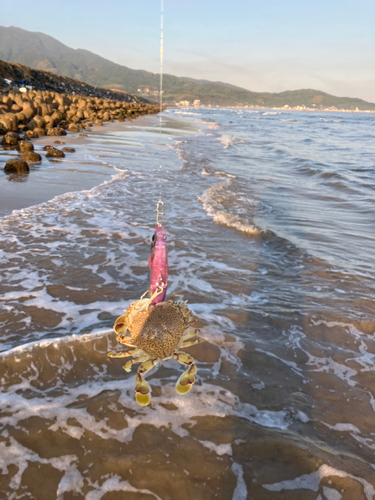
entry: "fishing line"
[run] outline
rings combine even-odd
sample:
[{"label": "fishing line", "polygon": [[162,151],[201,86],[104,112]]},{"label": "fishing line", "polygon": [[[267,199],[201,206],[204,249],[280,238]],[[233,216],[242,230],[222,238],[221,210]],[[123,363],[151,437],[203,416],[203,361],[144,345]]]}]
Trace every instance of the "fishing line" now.
[{"label": "fishing line", "polygon": [[[160,80],[159,99],[160,103],[159,124],[160,148],[162,144],[162,122],[163,100],[163,37],[164,39],[163,30],[164,3],[164,0],[161,0],[161,12],[160,35]],[[159,199],[158,206],[160,202],[163,208],[162,195],[161,180],[159,180],[160,184],[159,185],[160,192],[159,193]],[[162,151],[161,149],[160,158],[160,175],[162,172]]]}]

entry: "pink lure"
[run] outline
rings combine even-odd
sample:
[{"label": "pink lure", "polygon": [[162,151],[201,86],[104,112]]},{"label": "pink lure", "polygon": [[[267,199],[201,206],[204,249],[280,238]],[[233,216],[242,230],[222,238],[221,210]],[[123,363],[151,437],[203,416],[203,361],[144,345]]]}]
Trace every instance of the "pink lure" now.
[{"label": "pink lure", "polygon": [[155,233],[153,237],[149,259],[150,277],[150,298],[154,293],[158,287],[163,289],[163,292],[157,295],[151,304],[154,305],[164,301],[166,296],[168,280],[168,263],[167,256],[166,233],[164,227],[158,225],[155,229]]}]

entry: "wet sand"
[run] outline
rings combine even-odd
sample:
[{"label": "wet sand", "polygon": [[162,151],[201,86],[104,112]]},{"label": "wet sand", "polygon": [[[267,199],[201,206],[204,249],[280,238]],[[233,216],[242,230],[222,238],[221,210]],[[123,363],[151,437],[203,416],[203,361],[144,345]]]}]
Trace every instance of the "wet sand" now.
[{"label": "wet sand", "polygon": [[[324,260],[322,228],[318,231],[315,217],[306,217],[306,191],[314,178],[319,196],[314,205],[321,220],[322,190],[326,195],[327,231],[342,227],[336,201],[343,207],[356,202],[344,187],[353,187],[358,169],[369,164],[364,174],[374,176],[368,147],[359,123],[324,125],[321,137],[308,152],[305,139],[311,140],[311,116],[296,125],[267,117],[257,120],[238,118],[234,111],[207,110],[208,133],[197,134],[192,128],[169,119],[168,132],[161,140],[154,124],[147,133],[133,121],[127,131],[88,137],[70,158],[90,162],[92,172],[100,164],[110,180],[88,191],[70,193],[1,219],[0,290],[1,354],[0,361],[1,398],[0,419],[0,493],[8,500],[152,500],[373,500],[375,493],[373,416],[375,408],[374,367],[374,277],[363,272],[365,264],[371,269],[371,255],[364,254],[362,267],[340,268],[340,259],[331,250],[346,243],[343,238],[330,245],[332,261]],[[134,400],[135,367],[129,375],[122,368],[124,360],[107,358],[108,351],[125,349],[116,342],[112,327],[115,318],[146,290],[150,238],[154,229],[154,207],[162,189],[166,203],[170,274],[168,299],[187,300],[206,343],[186,349],[197,361],[198,377],[191,391],[182,397],[173,388],[183,369],[175,360],[168,360],[146,376],[152,390],[151,406],[142,409]],[[357,142],[352,143],[344,135],[336,146],[337,162],[348,156],[348,144],[355,144],[364,153],[352,166],[332,163],[332,149],[320,157],[325,144],[344,128],[350,136],[357,130]],[[357,228],[363,220],[363,199],[371,200],[370,187],[364,187],[352,216]],[[288,225],[298,231],[302,213],[305,238],[297,247],[288,237]],[[305,155],[320,153],[314,165],[326,175],[312,177],[306,170]],[[289,169],[278,141],[300,151],[303,158],[289,158]],[[339,170],[342,183],[331,187],[332,170]],[[272,152],[264,140],[274,126]],[[277,207],[297,207],[289,214]],[[311,246],[308,230],[320,253]],[[358,247],[367,239],[357,235]],[[268,228],[276,216],[278,224]]]},{"label": "wet sand", "polygon": [[[42,156],[42,164],[30,164],[30,173],[25,175],[6,175],[0,167],[0,217],[11,214],[13,210],[18,210],[45,202],[56,196],[69,192],[90,189],[108,179],[116,173],[111,165],[107,165],[99,161],[95,162],[87,158],[91,151],[94,156],[95,152],[89,147],[96,140],[89,138],[108,132],[113,133],[135,127],[147,127],[156,126],[160,120],[154,115],[147,115],[123,122],[108,122],[104,125],[89,127],[79,133],[69,133],[65,136],[58,137],[44,136],[30,140],[34,145],[35,151]],[[65,158],[46,158],[43,146],[52,145],[58,149],[65,147],[72,147],[76,149],[76,153],[66,153]],[[20,157],[16,150],[10,151],[3,151],[0,146],[1,167],[8,159]]]}]

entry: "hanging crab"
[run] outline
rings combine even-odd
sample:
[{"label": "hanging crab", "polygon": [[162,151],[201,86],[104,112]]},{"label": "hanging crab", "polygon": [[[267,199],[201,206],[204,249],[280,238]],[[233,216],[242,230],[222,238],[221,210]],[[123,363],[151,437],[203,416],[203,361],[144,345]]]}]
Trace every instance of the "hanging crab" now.
[{"label": "hanging crab", "polygon": [[[197,371],[194,359],[180,349],[205,341],[197,336],[201,331],[195,329],[185,333],[194,323],[193,317],[185,302],[176,302],[171,301],[152,304],[156,296],[163,293],[164,287],[159,287],[151,298],[139,300],[131,303],[125,315],[121,316],[115,321],[114,328],[117,340],[124,345],[136,348],[130,351],[119,353],[110,352],[108,356],[117,358],[133,356],[132,360],[128,361],[123,367],[125,371],[130,372],[133,364],[142,363],[135,378],[135,395],[137,403],[142,406],[147,406],[151,400],[150,395],[151,389],[144,377],[159,361],[173,358],[189,368],[180,376],[176,384],[176,389],[179,394],[186,394],[194,384]],[[126,336],[127,332],[132,336]]]}]

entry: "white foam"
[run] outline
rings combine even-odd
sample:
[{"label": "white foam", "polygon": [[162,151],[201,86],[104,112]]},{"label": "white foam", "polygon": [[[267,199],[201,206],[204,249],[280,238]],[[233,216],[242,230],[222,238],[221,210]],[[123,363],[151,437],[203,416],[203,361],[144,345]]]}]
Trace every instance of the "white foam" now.
[{"label": "white foam", "polygon": [[237,478],[237,484],[232,497],[232,500],[247,500],[248,496],[247,495],[247,487],[243,477],[243,469],[241,465],[235,462],[234,461],[231,468]]},{"label": "white foam", "polygon": [[213,451],[218,455],[221,456],[225,454],[232,456],[232,448],[231,444],[222,444],[218,445],[210,441],[204,441],[200,440],[199,442],[205,447]]},{"label": "white foam", "polygon": [[363,488],[363,492],[365,495],[367,500],[373,500],[375,493],[374,487],[364,479],[334,468],[325,464],[323,464],[318,470],[309,474],[305,474],[292,480],[280,481],[282,482],[271,484],[263,484],[263,488],[272,491],[292,490],[305,489],[317,492],[321,484],[322,479],[326,477],[334,476],[342,478],[348,477],[362,484]]},{"label": "white foam", "polygon": [[147,489],[139,489],[134,487],[127,481],[121,480],[121,476],[115,475],[108,479],[101,485],[97,482],[89,484],[97,489],[86,494],[85,500],[100,500],[107,492],[118,491],[124,491],[129,492],[140,493],[152,496],[158,500],[162,500],[158,495]]},{"label": "white foam", "polygon": [[215,223],[224,225],[242,232],[247,233],[252,235],[260,233],[260,230],[246,220],[241,219],[239,216],[225,208],[223,204],[234,203],[233,208],[238,211],[239,203],[244,208],[258,205],[256,201],[242,197],[239,200],[239,194],[231,189],[231,185],[232,179],[229,179],[223,183],[218,184],[208,189],[198,198],[202,205],[208,216],[212,217]]},{"label": "white foam", "polygon": [[348,423],[336,423],[335,425],[331,425],[327,423],[323,422],[322,423],[331,429],[336,431],[343,432],[349,432],[360,433],[360,431],[357,427],[352,424]]},{"label": "white foam", "polygon": [[316,367],[311,371],[315,372],[319,372],[332,373],[339,378],[347,383],[348,385],[353,387],[357,385],[357,382],[351,379],[357,375],[357,371],[343,364],[336,362],[332,358],[328,357],[317,357],[312,355],[305,351],[309,359],[306,364],[308,366]]},{"label": "white foam", "polygon": [[331,488],[324,486],[323,487],[323,491],[324,495],[327,500],[341,500],[342,496],[336,489]]},{"label": "white foam", "polygon": [[223,145],[224,149],[228,149],[231,146],[239,144],[247,144],[247,141],[243,140],[244,139],[239,139],[232,136],[227,135],[223,135],[219,137],[218,136],[218,141]]}]

